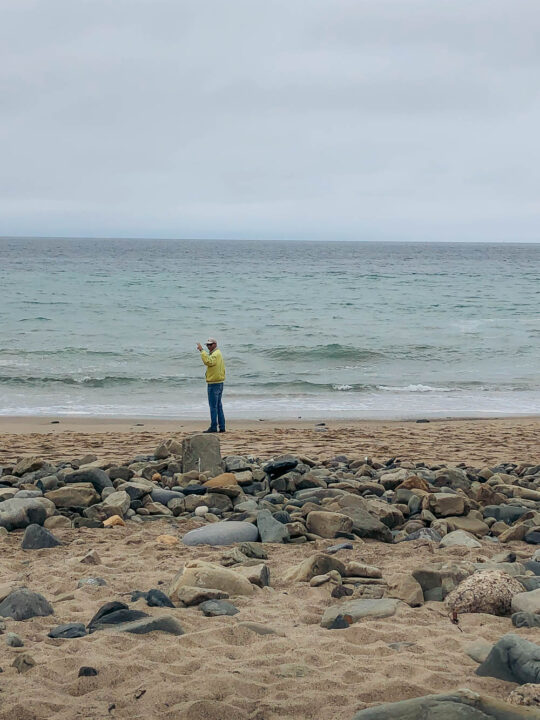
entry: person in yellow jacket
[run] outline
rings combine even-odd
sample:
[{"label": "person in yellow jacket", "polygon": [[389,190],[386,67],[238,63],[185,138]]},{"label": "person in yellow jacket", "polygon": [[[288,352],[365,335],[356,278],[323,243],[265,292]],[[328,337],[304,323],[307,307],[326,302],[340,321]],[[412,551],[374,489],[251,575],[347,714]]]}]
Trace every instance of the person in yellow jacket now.
[{"label": "person in yellow jacket", "polygon": [[222,405],[222,400],[223,388],[225,377],[225,363],[221,352],[217,346],[217,341],[213,338],[209,338],[206,343],[207,351],[205,351],[200,343],[197,343],[197,348],[201,354],[201,358],[206,368],[206,377],[211,423],[209,428],[203,432],[210,433],[221,432],[225,432],[225,418]]}]

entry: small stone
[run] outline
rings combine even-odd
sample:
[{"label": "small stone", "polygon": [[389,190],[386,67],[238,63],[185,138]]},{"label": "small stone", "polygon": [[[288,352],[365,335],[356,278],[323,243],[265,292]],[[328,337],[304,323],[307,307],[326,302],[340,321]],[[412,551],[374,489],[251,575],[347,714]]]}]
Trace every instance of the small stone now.
[{"label": "small stone", "polygon": [[341,585],[342,579],[340,575],[337,571],[333,570],[323,575],[314,576],[310,581],[310,586],[314,587],[318,587],[329,582],[336,584]]},{"label": "small stone", "polygon": [[103,521],[103,526],[106,527],[125,526],[125,523],[123,519],[118,515],[113,515]]},{"label": "small stone", "polygon": [[78,672],[78,677],[86,677],[97,676],[98,674],[98,670],[90,666],[81,666]]},{"label": "small stone", "polygon": [[198,606],[205,616],[212,617],[225,615],[230,616],[237,614],[239,611],[233,604],[224,600],[208,600],[203,602]]},{"label": "small stone", "polygon": [[156,544],[160,545],[169,546],[173,546],[178,544],[179,540],[177,537],[170,535],[159,535],[156,539]]},{"label": "small stone", "polygon": [[37,524],[31,524],[26,528],[21,545],[22,549],[31,550],[56,547],[62,544],[50,531]]},{"label": "small stone", "polygon": [[199,517],[206,516],[204,515],[208,514],[209,510],[208,506],[204,505],[200,505],[202,506],[199,506],[195,509],[194,514]]},{"label": "small stone", "polygon": [[7,646],[12,647],[23,647],[24,643],[22,639],[15,633],[9,631],[6,635],[6,642]]},{"label": "small stone", "polygon": [[326,548],[325,552],[328,554],[334,554],[341,550],[350,550],[354,549],[352,543],[340,543]]},{"label": "small stone", "polygon": [[80,562],[84,564],[96,565],[101,564],[100,558],[97,552],[93,549],[87,553],[84,557],[80,559]]},{"label": "small stone", "polygon": [[470,534],[463,530],[455,530],[443,537],[440,543],[440,547],[448,547],[461,546],[473,548],[480,548],[482,547],[481,543]]},{"label": "small stone", "polygon": [[80,588],[86,586],[103,586],[107,585],[106,581],[102,578],[98,577],[91,577],[87,578],[83,578],[77,582],[77,587]]},{"label": "small stone", "polygon": [[134,634],[146,634],[157,631],[178,636],[184,634],[184,631],[177,619],[169,615],[162,615],[155,617],[144,617],[133,621],[120,624],[113,627],[114,632],[126,632]]},{"label": "small stone", "polygon": [[533,627],[540,627],[540,615],[535,613],[521,612],[517,612],[512,615],[511,619],[514,626],[519,628],[524,627],[532,628]]},{"label": "small stone", "polygon": [[165,593],[158,589],[151,589],[146,595],[146,601],[149,607],[166,607],[173,608],[175,607],[171,600]]},{"label": "small stone", "polygon": [[87,635],[87,631],[83,623],[68,623],[66,624],[60,625],[52,629],[48,634],[49,637],[57,639],[71,639],[83,637]]},{"label": "small stone", "polygon": [[336,585],[331,592],[331,596],[338,599],[347,596],[351,596],[354,592],[352,588],[344,585]]},{"label": "small stone", "polygon": [[19,674],[25,673],[35,666],[35,661],[28,653],[24,653],[16,656],[11,666],[16,668]]},{"label": "small stone", "polygon": [[179,587],[174,593],[170,594],[185,606],[191,606],[198,605],[205,601],[212,600],[224,599],[229,597],[228,593],[221,590],[210,588],[201,588],[186,586]]}]

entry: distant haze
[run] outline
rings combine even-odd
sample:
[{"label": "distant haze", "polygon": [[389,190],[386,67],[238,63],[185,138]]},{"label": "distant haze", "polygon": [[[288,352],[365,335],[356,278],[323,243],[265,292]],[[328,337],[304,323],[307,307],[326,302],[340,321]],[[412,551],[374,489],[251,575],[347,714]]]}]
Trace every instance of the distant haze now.
[{"label": "distant haze", "polygon": [[534,0],[207,0],[3,0],[0,27],[0,235],[97,236],[221,238],[539,242],[540,211],[540,91],[540,2]]}]

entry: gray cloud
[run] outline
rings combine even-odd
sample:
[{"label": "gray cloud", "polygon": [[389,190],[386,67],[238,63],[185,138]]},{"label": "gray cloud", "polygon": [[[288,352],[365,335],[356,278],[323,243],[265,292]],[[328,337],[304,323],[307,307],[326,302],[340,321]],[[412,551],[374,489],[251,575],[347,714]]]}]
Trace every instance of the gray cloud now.
[{"label": "gray cloud", "polygon": [[540,96],[538,92],[540,7],[536,0],[438,0],[272,0],[191,1],[99,0],[4,0],[0,33],[0,145],[0,234],[196,237],[538,241],[540,169]]}]

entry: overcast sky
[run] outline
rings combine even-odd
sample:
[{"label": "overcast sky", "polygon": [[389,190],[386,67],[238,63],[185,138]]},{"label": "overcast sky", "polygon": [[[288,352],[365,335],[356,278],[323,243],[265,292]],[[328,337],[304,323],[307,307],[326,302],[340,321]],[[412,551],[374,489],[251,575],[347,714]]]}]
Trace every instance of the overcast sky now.
[{"label": "overcast sky", "polygon": [[299,239],[540,241],[540,4],[539,0],[101,0],[1,0],[0,33],[0,235],[183,237]]}]

